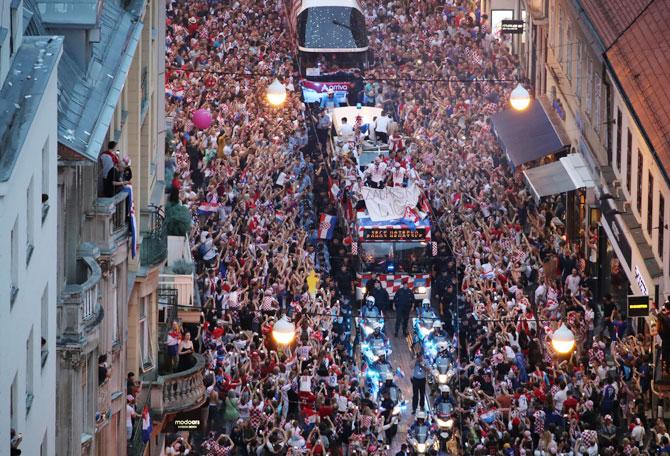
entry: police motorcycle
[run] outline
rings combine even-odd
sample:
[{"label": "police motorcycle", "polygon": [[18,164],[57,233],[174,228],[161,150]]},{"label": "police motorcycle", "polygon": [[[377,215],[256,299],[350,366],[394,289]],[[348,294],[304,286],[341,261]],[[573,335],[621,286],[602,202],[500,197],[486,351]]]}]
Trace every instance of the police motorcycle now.
[{"label": "police motorcycle", "polygon": [[413,344],[420,343],[422,346],[428,340],[434,329],[434,325],[438,322],[441,322],[440,318],[432,308],[429,299],[423,299],[421,305],[417,310],[417,316],[413,320]]},{"label": "police motorcycle", "polygon": [[443,385],[450,385],[452,379],[456,378],[457,372],[456,367],[453,361],[451,350],[449,343],[445,341],[442,341],[437,344],[437,355],[433,360],[431,374],[429,377],[429,383],[433,392]]},{"label": "police motorcycle", "polygon": [[446,450],[447,442],[453,437],[453,429],[455,421],[453,417],[454,411],[454,404],[450,395],[451,391],[449,386],[445,385],[439,385],[440,394],[436,400],[433,409],[435,420],[438,430],[438,434],[439,450]]},{"label": "police motorcycle", "polygon": [[425,411],[419,410],[416,415],[416,420],[409,429],[407,435],[407,442],[411,452],[414,455],[419,455],[434,454],[439,447],[439,442],[436,440],[434,431],[427,420],[427,415]]},{"label": "police motorcycle", "polygon": [[447,333],[442,329],[444,324],[440,321],[435,321],[433,324],[432,331],[429,337],[425,338],[423,342],[423,350],[429,360],[434,360],[438,356],[441,350],[439,346],[446,344],[450,347],[452,347],[451,339]]},{"label": "police motorcycle", "polygon": [[[382,408],[387,408],[393,416],[399,416],[406,405],[402,391],[394,381],[394,373],[386,371],[383,376],[384,382],[380,384],[379,391],[379,396],[378,400],[380,400],[382,404]],[[387,407],[383,407],[385,402],[387,402]]]},{"label": "police motorcycle", "polygon": [[375,304],[375,298],[372,296],[366,296],[364,305],[361,309],[361,315],[359,318],[359,327],[362,339],[364,340],[370,336],[378,328],[383,332],[384,322],[383,315],[380,309]]}]

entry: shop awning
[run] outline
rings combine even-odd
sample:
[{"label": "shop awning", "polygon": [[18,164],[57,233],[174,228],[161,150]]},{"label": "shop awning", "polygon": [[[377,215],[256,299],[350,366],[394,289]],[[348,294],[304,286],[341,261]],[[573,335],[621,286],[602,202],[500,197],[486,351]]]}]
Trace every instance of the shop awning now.
[{"label": "shop awning", "polygon": [[595,183],[581,154],[574,153],[562,158],[558,161],[524,171],[524,175],[527,183],[533,193],[534,198],[538,200],[542,197],[574,190],[579,188],[594,187]]},{"label": "shop awning", "polygon": [[514,166],[518,166],[525,163],[559,151],[566,146],[559,137],[542,106],[538,101],[534,100],[525,111],[506,110],[496,114],[491,117],[494,131],[507,155]]}]

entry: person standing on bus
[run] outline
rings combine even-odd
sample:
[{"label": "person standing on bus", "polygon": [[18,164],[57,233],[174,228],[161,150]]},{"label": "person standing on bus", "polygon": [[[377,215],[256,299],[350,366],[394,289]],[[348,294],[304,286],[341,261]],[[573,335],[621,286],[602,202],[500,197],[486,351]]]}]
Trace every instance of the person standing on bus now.
[{"label": "person standing on bus", "polygon": [[377,139],[383,143],[387,145],[389,137],[388,131],[391,123],[391,118],[382,110],[380,116],[376,120],[374,126],[374,131]]},{"label": "person standing on bus", "polygon": [[365,171],[367,178],[366,184],[371,187],[379,189],[383,188],[386,178],[386,173],[387,167],[386,163],[382,161],[380,157],[376,157],[373,164],[368,167]]},{"label": "person standing on bus", "polygon": [[334,108],[339,107],[339,101],[335,96],[333,88],[328,88],[326,93],[322,95],[320,106],[322,108]]}]

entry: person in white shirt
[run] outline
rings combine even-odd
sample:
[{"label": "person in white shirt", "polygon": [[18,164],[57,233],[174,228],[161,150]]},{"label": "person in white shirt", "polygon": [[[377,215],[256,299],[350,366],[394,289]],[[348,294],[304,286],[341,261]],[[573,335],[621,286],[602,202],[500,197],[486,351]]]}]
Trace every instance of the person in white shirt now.
[{"label": "person in white shirt", "polygon": [[387,167],[386,163],[382,162],[378,156],[372,165],[369,166],[365,171],[367,178],[367,182],[369,186],[380,189],[384,187],[384,183],[386,179],[386,171]]},{"label": "person in white shirt", "polygon": [[577,296],[581,279],[580,275],[577,273],[577,269],[573,267],[571,274],[566,278],[565,285],[571,291],[573,296]]},{"label": "person in white shirt", "polygon": [[561,382],[559,386],[561,388],[553,395],[555,409],[558,413],[562,413],[563,409],[563,404],[567,397],[567,387],[565,383]]},{"label": "person in white shirt", "polygon": [[406,172],[405,168],[401,166],[400,162],[395,162],[393,171],[392,172],[392,178],[393,186],[398,187],[403,187]]},{"label": "person in white shirt", "polygon": [[386,115],[384,111],[382,111],[380,116],[375,119],[374,129],[377,139],[387,145],[389,136],[388,134],[388,130],[391,122],[391,118]]},{"label": "person in white shirt", "polygon": [[340,136],[341,136],[343,140],[349,140],[353,139],[354,133],[353,127],[347,123],[348,119],[344,116],[342,119],[341,117]]}]

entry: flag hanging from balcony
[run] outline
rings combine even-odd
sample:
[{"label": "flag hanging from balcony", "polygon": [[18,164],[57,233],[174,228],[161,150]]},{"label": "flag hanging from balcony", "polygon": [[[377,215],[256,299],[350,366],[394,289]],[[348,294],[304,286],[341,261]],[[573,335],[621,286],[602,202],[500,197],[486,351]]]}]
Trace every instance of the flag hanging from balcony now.
[{"label": "flag hanging from balcony", "polygon": [[145,404],[142,414],[142,440],[145,444],[150,440],[152,431],[152,426],[151,419],[148,406]]},{"label": "flag hanging from balcony", "polygon": [[131,237],[131,250],[132,258],[135,258],[136,254],[136,223],[134,207],[134,202],[132,185],[125,185],[122,189],[122,191],[127,193],[127,199],[126,206],[130,208],[128,212],[129,214],[129,226]]}]

